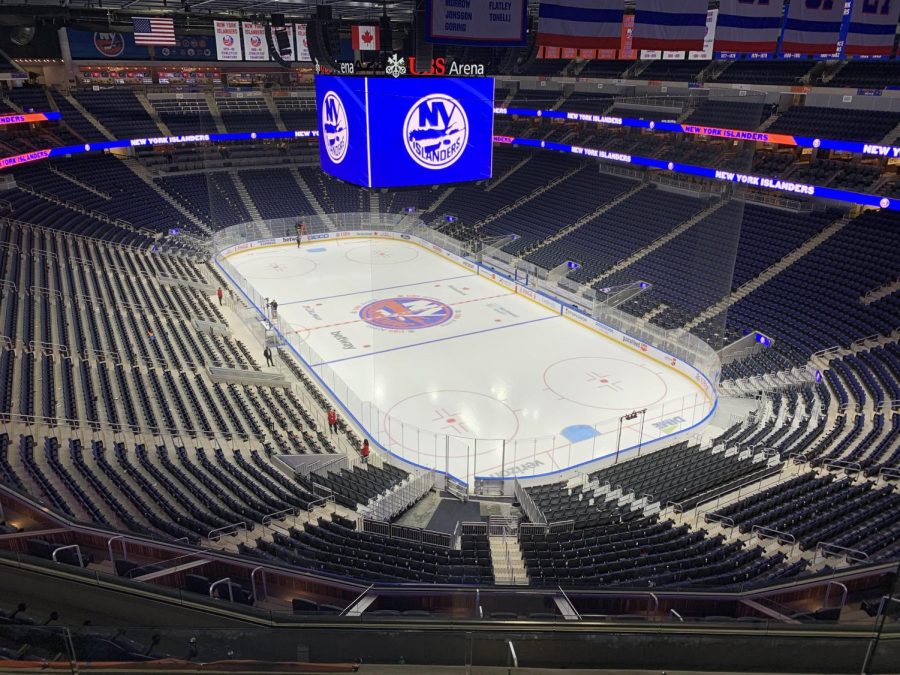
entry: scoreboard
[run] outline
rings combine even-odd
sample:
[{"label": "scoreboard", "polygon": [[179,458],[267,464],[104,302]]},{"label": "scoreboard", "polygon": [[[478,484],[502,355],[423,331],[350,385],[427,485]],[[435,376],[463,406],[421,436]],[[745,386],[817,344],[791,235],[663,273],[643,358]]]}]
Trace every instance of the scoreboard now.
[{"label": "scoreboard", "polygon": [[361,78],[320,75],[315,77],[318,116],[320,160],[323,171],[349,183],[372,188],[416,186],[484,180],[492,176],[493,107],[494,83],[492,78]]}]

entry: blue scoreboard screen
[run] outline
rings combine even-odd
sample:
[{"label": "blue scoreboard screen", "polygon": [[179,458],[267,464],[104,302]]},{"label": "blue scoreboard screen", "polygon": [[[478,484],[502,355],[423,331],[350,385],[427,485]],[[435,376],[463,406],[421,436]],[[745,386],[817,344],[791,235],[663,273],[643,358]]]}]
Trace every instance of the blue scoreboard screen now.
[{"label": "blue scoreboard screen", "polygon": [[494,83],[492,78],[362,78],[327,76],[316,76],[316,93],[320,139],[320,160],[323,171],[347,182],[373,188],[415,186],[483,180],[492,176],[493,105]]}]

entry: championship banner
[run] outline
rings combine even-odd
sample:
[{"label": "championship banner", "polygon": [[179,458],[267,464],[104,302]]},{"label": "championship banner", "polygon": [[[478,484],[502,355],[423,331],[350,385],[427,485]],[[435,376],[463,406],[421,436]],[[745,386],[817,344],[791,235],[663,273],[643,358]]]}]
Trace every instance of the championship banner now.
[{"label": "championship banner", "polygon": [[884,0],[856,0],[853,4],[848,31],[844,45],[844,54],[852,56],[891,57],[897,25],[900,16],[900,2]]},{"label": "championship banner", "polygon": [[527,5],[526,0],[426,0],[426,41],[434,43],[482,46],[526,46]]},{"label": "championship banner", "polygon": [[216,20],[214,22],[216,49],[217,59],[223,61],[238,61],[242,60],[242,54],[238,21],[224,21]]},{"label": "championship banner", "polygon": [[311,62],[312,60],[309,50],[307,36],[307,27],[305,23],[295,24],[295,56],[297,61],[304,62]]},{"label": "championship banner", "polygon": [[684,60],[686,55],[686,51],[662,51],[662,60]]},{"label": "championship banner", "polygon": [[243,40],[246,61],[269,61],[268,47],[265,33],[266,29],[262,23],[242,22]]},{"label": "championship banner", "polygon": [[624,0],[542,0],[539,7],[538,44],[585,49],[603,48],[608,49],[617,47],[621,37],[621,25],[624,12]]},{"label": "championship banner", "polygon": [[294,24],[286,23],[285,26],[285,30],[289,40],[289,45],[290,51],[286,54],[282,54],[283,59],[288,62],[292,62],[296,60],[296,46]]},{"label": "championship banner", "polygon": [[637,60],[638,56],[638,52],[633,47],[633,36],[635,21],[634,14],[623,17],[619,50],[619,60]]},{"label": "championship banner", "polygon": [[640,50],[639,54],[641,60],[658,60],[662,58],[662,51],[658,50]]},{"label": "championship banner", "polygon": [[784,26],[781,51],[782,55],[832,54],[836,52],[841,31],[844,8],[844,2],[831,0],[805,0],[801,2],[793,2],[789,4]]},{"label": "championship banner", "polygon": [[681,0],[677,3],[667,0],[636,0],[635,9],[634,48],[646,50],[699,50],[703,48],[708,4],[708,0]]},{"label": "championship banner", "polygon": [[688,54],[688,60],[712,60],[714,52],[714,44],[716,33],[719,10],[712,9],[707,11],[706,30],[706,36],[705,34],[703,49],[698,51],[690,51]]},{"label": "championship banner", "polygon": [[720,0],[716,30],[714,52],[775,54],[782,24],[783,0],[772,0],[768,3],[748,3],[741,0]]}]

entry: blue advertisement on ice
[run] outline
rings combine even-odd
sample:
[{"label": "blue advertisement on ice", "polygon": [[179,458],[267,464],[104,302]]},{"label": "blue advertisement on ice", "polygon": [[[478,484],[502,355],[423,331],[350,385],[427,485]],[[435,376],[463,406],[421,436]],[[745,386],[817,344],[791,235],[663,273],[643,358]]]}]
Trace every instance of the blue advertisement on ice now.
[{"label": "blue advertisement on ice", "polygon": [[428,185],[483,180],[491,178],[493,135],[493,78],[353,78],[329,76],[316,76],[316,93],[319,118],[321,167],[327,173],[351,183],[374,188]]}]

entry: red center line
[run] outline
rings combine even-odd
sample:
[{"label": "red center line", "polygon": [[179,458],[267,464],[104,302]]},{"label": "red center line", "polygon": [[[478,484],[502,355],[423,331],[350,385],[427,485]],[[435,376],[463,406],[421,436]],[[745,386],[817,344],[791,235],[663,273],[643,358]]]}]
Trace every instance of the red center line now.
[{"label": "red center line", "polygon": [[[484,301],[508,296],[514,294],[510,292],[495,295],[461,301],[454,303],[445,303],[453,307],[465,304]],[[335,323],[307,328],[304,328],[310,332],[317,330],[357,323],[365,323],[362,319],[356,318],[356,319]],[[299,331],[295,329],[293,332],[297,333]]]}]

